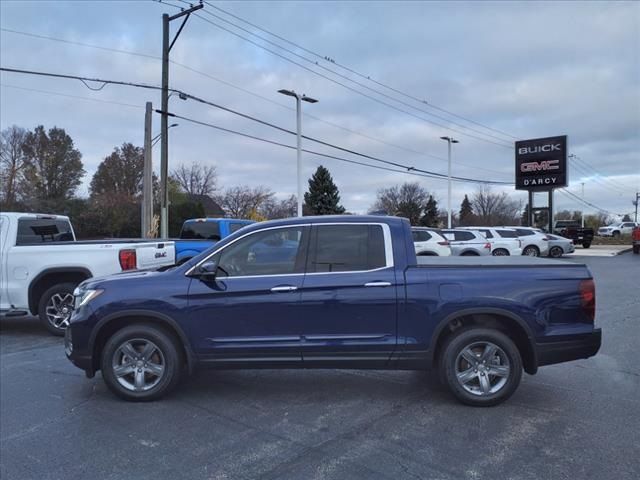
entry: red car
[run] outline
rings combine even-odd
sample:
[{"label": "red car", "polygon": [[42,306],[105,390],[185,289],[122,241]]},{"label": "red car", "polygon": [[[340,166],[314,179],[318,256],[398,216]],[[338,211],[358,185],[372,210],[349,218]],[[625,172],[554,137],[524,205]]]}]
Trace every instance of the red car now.
[{"label": "red car", "polygon": [[633,253],[636,254],[640,254],[640,227],[635,227],[632,232],[632,239]]}]

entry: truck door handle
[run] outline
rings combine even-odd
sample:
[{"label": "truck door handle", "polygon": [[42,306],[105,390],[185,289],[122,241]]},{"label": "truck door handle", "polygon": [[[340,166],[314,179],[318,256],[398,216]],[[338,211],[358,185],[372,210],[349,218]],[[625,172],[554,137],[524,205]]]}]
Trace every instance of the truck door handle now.
[{"label": "truck door handle", "polygon": [[271,292],[289,292],[297,290],[298,287],[294,286],[279,286],[271,288]]},{"label": "truck door handle", "polygon": [[391,286],[391,283],[390,282],[380,281],[375,281],[373,282],[369,282],[364,285],[366,287],[386,287]]}]

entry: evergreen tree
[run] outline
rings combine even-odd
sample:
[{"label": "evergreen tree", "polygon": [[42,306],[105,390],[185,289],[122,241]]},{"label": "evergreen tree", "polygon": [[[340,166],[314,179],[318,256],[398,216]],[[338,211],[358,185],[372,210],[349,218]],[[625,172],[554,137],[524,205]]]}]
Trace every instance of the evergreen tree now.
[{"label": "evergreen tree", "polygon": [[304,194],[305,206],[307,211],[312,215],[318,215],[341,214],[345,213],[345,209],[339,204],[340,200],[339,192],[328,170],[321,165],[308,181],[309,185],[309,191]]},{"label": "evergreen tree", "polygon": [[429,195],[423,215],[420,222],[424,226],[433,227],[437,227],[439,224],[439,214],[437,202],[432,195]]},{"label": "evergreen tree", "polygon": [[521,219],[521,225],[525,226],[529,226],[529,204],[527,203],[523,211]]},{"label": "evergreen tree", "polygon": [[473,214],[473,208],[472,204],[469,200],[466,194],[461,204],[459,215],[459,219],[460,225],[464,226],[468,226],[472,220]]}]

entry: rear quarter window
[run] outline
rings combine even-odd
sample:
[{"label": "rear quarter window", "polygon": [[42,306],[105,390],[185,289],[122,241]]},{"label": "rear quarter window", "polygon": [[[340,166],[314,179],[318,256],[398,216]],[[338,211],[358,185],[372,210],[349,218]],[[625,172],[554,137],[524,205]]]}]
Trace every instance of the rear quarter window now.
[{"label": "rear quarter window", "polygon": [[208,240],[219,241],[221,238],[219,223],[217,222],[208,222],[204,221],[202,222],[191,222],[184,224],[180,236],[181,239]]},{"label": "rear quarter window", "polygon": [[413,241],[416,242],[424,242],[429,241],[432,237],[432,236],[429,232],[420,230],[413,230],[412,233]]},{"label": "rear quarter window", "polygon": [[16,241],[16,245],[30,245],[51,242],[65,242],[74,240],[71,226],[68,220],[61,219],[23,218],[18,220],[18,228]]},{"label": "rear quarter window", "polygon": [[315,241],[310,253],[307,271],[311,273],[326,272],[341,272],[370,270],[386,266],[384,235],[382,227],[378,225],[318,225],[316,230]]}]

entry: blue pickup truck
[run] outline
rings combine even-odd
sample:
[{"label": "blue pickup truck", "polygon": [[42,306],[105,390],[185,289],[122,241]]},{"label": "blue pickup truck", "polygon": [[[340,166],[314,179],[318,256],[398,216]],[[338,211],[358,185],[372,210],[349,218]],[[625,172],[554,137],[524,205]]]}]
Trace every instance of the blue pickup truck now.
[{"label": "blue pickup truck", "polygon": [[241,228],[254,222],[250,220],[246,220],[230,218],[198,218],[196,219],[189,219],[184,222],[178,239],[172,239],[175,243],[176,257],[176,263],[181,264],[211,247],[215,243],[228,236]]},{"label": "blue pickup truck", "polygon": [[257,223],[233,234],[193,259],[169,270],[126,273],[84,281],[75,292],[75,308],[65,335],[65,351],[70,360],[91,378],[100,369],[104,380],[113,393],[127,400],[140,401],[158,399],[175,387],[183,371],[191,372],[197,365],[219,368],[300,368],[435,369],[455,398],[469,405],[490,406],[506,400],[519,385],[523,371],[533,375],[541,366],[594,356],[601,346],[601,330],[595,327],[595,285],[587,266],[527,257],[416,257],[408,220],[392,217],[360,216],[323,216]]}]

